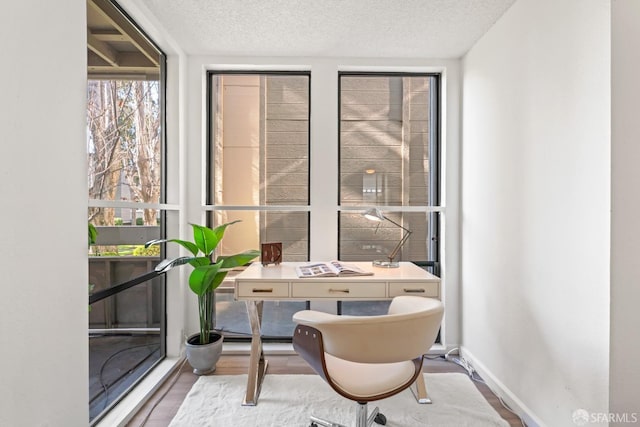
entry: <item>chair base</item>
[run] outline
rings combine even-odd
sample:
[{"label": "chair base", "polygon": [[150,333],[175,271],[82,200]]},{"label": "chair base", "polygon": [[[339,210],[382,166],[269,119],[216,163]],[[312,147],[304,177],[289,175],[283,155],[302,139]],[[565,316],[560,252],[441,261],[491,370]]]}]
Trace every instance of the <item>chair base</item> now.
[{"label": "chair base", "polygon": [[[374,422],[381,425],[386,425],[386,417],[381,413],[379,413],[379,408],[375,407],[370,414],[367,414],[367,403],[358,403],[356,426],[354,427],[370,427]],[[310,418],[311,422],[310,427],[317,427],[321,426],[326,427],[348,427],[348,426],[312,416]]]}]

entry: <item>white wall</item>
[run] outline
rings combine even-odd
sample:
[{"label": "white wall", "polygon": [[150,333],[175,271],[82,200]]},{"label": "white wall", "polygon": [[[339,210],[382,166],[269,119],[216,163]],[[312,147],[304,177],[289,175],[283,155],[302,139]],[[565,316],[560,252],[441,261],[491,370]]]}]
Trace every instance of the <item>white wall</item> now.
[{"label": "white wall", "polygon": [[0,147],[0,220],[3,240],[0,246],[0,359],[3,369],[0,385],[0,426],[79,426],[88,424],[87,257],[86,110],[86,2],[74,0],[62,6],[57,2],[39,2],[36,8],[31,2],[4,2],[0,16],[0,35],[3,59],[0,74],[3,90],[0,105],[0,128],[3,132]]},{"label": "white wall", "polygon": [[640,323],[640,312],[637,305],[640,300],[640,271],[638,267],[638,256],[640,252],[640,201],[639,197],[640,167],[640,144],[638,140],[640,133],[640,111],[638,107],[640,94],[640,2],[636,0],[613,0],[612,5],[612,197],[611,260],[611,300],[610,411],[630,418],[635,414],[640,421],[640,407],[638,393],[640,389],[640,370],[637,365],[640,360],[640,335],[637,330]]},{"label": "white wall", "polygon": [[463,59],[462,250],[462,330],[465,353],[492,383],[505,391],[510,402],[533,415],[528,421],[551,426],[571,426],[573,411],[604,412],[608,411],[609,359],[609,283],[610,113],[610,3],[602,0],[518,0]]}]

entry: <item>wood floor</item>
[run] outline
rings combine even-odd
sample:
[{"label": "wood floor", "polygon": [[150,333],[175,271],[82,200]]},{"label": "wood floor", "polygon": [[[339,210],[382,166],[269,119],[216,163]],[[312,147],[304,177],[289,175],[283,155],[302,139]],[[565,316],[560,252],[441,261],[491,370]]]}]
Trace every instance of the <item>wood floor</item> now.
[{"label": "wood floor", "polygon": [[[193,374],[189,364],[185,363],[180,370],[173,374],[169,379],[141,409],[127,425],[127,427],[166,427],[170,423],[188,392],[198,377]],[[295,355],[271,355],[267,357],[269,361],[268,374],[310,374],[314,373],[300,357]],[[219,361],[214,375],[223,375],[246,374],[248,366],[248,356],[230,355],[223,355]],[[522,426],[520,419],[515,415],[503,407],[499,400],[486,385],[475,381],[476,386],[487,400],[506,421],[512,426]],[[423,371],[430,373],[453,372],[464,372],[464,369],[452,363],[440,358],[433,360],[427,360]]]}]

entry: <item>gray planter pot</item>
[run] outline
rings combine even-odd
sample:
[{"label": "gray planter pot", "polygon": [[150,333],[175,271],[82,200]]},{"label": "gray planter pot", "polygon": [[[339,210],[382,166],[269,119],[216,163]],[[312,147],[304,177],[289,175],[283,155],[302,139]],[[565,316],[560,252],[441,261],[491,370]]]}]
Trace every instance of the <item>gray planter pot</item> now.
[{"label": "gray planter pot", "polygon": [[199,334],[195,334],[189,337],[186,342],[186,353],[187,359],[193,368],[194,375],[205,375],[215,371],[217,362],[221,355],[223,343],[223,335],[212,332],[210,336],[213,342],[203,345],[199,344]]}]

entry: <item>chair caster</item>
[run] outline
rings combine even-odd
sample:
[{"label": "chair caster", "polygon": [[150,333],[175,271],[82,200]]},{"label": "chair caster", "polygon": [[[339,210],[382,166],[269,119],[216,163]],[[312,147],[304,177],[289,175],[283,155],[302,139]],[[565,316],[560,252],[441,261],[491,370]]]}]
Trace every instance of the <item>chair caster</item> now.
[{"label": "chair caster", "polygon": [[374,419],[374,422],[380,425],[386,425],[387,420],[385,416],[381,413],[378,413]]}]

